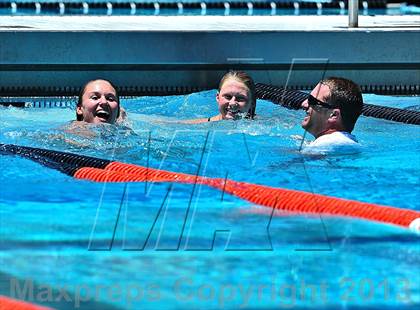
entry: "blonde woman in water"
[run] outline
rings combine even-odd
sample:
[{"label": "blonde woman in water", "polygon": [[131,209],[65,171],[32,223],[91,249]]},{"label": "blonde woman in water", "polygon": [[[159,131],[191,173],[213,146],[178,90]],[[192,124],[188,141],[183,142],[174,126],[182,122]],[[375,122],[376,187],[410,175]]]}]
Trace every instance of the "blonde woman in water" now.
[{"label": "blonde woman in water", "polygon": [[216,96],[216,100],[218,105],[219,114],[211,117],[191,120],[186,121],[185,123],[193,124],[225,120],[236,120],[244,118],[253,118],[255,114],[256,102],[255,85],[251,77],[247,73],[240,71],[229,71],[221,79]]}]

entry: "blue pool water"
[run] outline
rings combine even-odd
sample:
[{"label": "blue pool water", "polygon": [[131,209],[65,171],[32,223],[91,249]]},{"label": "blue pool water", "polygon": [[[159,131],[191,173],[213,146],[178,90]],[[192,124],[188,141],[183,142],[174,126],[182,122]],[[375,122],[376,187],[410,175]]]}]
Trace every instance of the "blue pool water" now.
[{"label": "blue pool water", "polygon": [[[0,227],[0,295],[21,297],[59,309],[135,309],[292,308],[328,309],[368,307],[380,309],[417,309],[420,304],[420,261],[419,236],[402,228],[355,219],[308,216],[286,216],[204,186],[161,183],[104,184],[77,180],[31,161],[17,157],[1,155]],[[299,127],[304,112],[287,110],[268,101],[258,100],[256,121],[219,122],[191,125],[176,123],[177,119],[216,115],[215,90],[184,96],[128,98],[121,100],[129,115],[126,123],[132,130],[110,126],[92,129],[89,136],[67,132],[69,121],[74,119],[74,110],[67,108],[0,108],[0,142],[60,150],[169,170],[249,182],[410,209],[419,210],[420,127],[371,118],[361,117],[354,132],[363,146],[361,153],[346,155],[308,156],[298,152],[304,130]],[[364,95],[364,102],[420,110],[419,97],[392,97]],[[30,282],[34,287],[32,300],[30,294]]]}]

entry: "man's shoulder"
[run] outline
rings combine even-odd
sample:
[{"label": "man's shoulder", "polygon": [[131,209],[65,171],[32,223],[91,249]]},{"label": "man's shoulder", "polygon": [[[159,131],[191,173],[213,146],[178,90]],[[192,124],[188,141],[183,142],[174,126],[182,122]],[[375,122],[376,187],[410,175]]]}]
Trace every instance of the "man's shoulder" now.
[{"label": "man's shoulder", "polygon": [[337,131],[332,133],[323,135],[319,137],[312,142],[311,141],[310,146],[314,146],[333,145],[354,145],[358,144],[358,142],[355,136],[347,132],[341,131]]},{"label": "man's shoulder", "polygon": [[304,148],[303,153],[312,154],[327,154],[331,153],[338,154],[348,154],[359,153],[361,150],[361,146],[358,142],[355,136],[347,132],[335,132],[323,135],[319,137]]}]

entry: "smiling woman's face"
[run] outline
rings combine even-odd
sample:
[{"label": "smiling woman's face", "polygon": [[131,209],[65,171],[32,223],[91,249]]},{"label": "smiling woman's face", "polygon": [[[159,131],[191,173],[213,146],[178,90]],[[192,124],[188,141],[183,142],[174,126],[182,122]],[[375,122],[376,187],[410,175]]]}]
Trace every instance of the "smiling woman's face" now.
[{"label": "smiling woman's face", "polygon": [[112,85],[108,82],[103,80],[96,80],[88,83],[85,87],[81,104],[77,106],[76,113],[82,120],[88,123],[107,123],[114,124],[119,115],[119,103],[117,98],[116,91]]},{"label": "smiling woman's face", "polygon": [[251,106],[251,99],[249,91],[245,84],[239,81],[234,78],[228,78],[223,84],[219,92],[217,93],[216,98],[219,107],[219,111],[223,119],[237,119],[241,118],[241,113],[246,113],[250,110]]}]

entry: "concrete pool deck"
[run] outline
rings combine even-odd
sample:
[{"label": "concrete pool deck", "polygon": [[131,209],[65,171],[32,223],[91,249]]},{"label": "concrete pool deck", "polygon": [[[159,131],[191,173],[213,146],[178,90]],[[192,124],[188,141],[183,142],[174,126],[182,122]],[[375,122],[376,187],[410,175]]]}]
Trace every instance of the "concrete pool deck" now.
[{"label": "concrete pool deck", "polygon": [[352,79],[365,86],[382,87],[420,84],[420,16],[359,16],[359,28],[348,28],[348,17],[344,15],[334,16],[2,16],[0,20],[0,94],[11,94],[13,88],[32,88],[41,95],[48,88],[79,87],[89,78],[104,77],[127,89],[146,89],[152,87],[182,87],[194,89],[214,88],[222,74],[229,68],[248,70],[257,82],[301,88],[311,87],[324,75],[337,75]]}]

